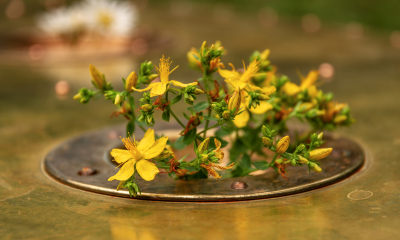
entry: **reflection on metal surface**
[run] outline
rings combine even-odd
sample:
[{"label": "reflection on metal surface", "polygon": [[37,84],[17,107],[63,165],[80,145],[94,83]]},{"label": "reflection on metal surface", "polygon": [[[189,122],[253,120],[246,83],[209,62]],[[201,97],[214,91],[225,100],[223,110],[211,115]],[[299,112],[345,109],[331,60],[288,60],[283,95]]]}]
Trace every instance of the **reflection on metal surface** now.
[{"label": "reflection on metal surface", "polygon": [[[334,183],[354,173],[362,166],[365,159],[365,155],[361,147],[351,140],[342,137],[336,138],[328,135],[326,146],[334,148],[333,154],[320,163],[324,170],[321,174],[308,173],[307,168],[288,168],[289,176],[287,181],[275,172],[271,171],[262,175],[218,180],[211,179],[193,180],[174,180],[163,174],[159,174],[154,181],[149,182],[138,179],[143,193],[136,198],[142,199],[176,201],[226,201],[268,198],[293,194],[311,190]],[[107,179],[117,171],[111,162],[108,154],[111,148],[117,146],[119,142],[109,140],[110,131],[123,135],[123,126],[111,128],[83,134],[62,144],[51,151],[44,159],[44,165],[47,172],[58,181],[73,187],[94,192],[124,197],[129,197],[128,191],[116,191],[117,182],[108,182]],[[77,174],[79,170],[89,166],[97,170],[97,174],[89,176],[81,176]]]}]

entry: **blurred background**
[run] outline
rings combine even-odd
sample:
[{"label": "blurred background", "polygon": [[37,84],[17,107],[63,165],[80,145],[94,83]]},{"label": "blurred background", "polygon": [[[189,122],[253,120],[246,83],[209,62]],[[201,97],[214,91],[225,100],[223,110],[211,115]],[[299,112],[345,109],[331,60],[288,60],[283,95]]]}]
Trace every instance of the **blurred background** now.
[{"label": "blurred background", "polygon": [[[400,26],[400,1],[388,0],[378,2],[361,0],[294,1],[282,0],[223,1],[199,0],[186,1],[146,0],[124,1],[101,0],[97,1],[45,0],[32,1],[24,0],[0,0],[0,110],[3,114],[0,118],[1,130],[6,136],[35,132],[41,137],[62,136],[125,121],[117,118],[109,118],[115,107],[101,99],[84,107],[71,98],[82,87],[90,87],[89,64],[94,64],[118,90],[123,88],[121,77],[126,78],[131,71],[137,71],[140,63],[145,60],[152,60],[156,65],[162,54],[170,57],[179,68],[171,78],[184,82],[190,82],[201,76],[188,67],[186,56],[191,47],[199,48],[204,39],[210,43],[221,40],[228,53],[221,61],[240,66],[243,58],[246,62],[254,50],[272,49],[270,58],[273,64],[278,66],[278,72],[298,81],[297,70],[304,74],[313,69],[319,69],[324,83],[323,90],[334,92],[338,102],[349,102],[358,121],[369,121],[357,116],[357,111],[362,112],[366,98],[370,98],[375,94],[379,95],[380,103],[396,101],[395,94],[384,94],[398,87],[400,60]],[[5,145],[13,144],[6,140]]]}]

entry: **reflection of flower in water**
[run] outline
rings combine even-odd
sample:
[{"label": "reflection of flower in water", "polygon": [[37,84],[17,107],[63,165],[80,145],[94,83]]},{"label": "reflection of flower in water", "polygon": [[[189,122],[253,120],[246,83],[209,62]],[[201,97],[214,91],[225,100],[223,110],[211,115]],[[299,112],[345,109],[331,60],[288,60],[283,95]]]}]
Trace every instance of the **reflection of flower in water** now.
[{"label": "reflection of flower in water", "polygon": [[110,0],[87,0],[83,2],[75,4],[69,7],[61,7],[51,12],[45,13],[39,17],[38,25],[47,35],[60,37],[72,43],[85,35],[95,36],[120,37],[129,36],[136,24],[137,14],[136,8],[128,2],[121,2]]},{"label": "reflection of flower in water", "polygon": [[107,36],[116,36],[114,37],[128,36],[132,31],[136,24],[137,16],[136,8],[127,2],[119,3],[121,2],[106,0],[88,0],[83,4],[83,8],[87,10],[88,16],[88,21],[90,30]]}]

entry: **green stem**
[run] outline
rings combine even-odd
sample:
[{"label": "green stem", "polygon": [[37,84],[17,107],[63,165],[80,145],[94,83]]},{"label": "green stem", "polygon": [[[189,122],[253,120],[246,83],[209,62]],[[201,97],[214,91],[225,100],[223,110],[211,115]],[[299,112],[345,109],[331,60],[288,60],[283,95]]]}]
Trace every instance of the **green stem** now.
[{"label": "green stem", "polygon": [[272,160],[268,165],[268,166],[272,166],[274,163],[278,155],[276,152]]},{"label": "green stem", "polygon": [[[209,90],[208,84],[207,81],[208,76],[207,71],[208,71],[208,67],[204,66],[203,77],[204,84],[206,92],[208,103],[209,103],[208,114],[208,118],[212,117],[211,116],[211,111],[212,113],[211,106],[211,100],[209,94],[207,94],[207,93]],[[206,136],[206,133],[208,129],[209,121],[207,118],[205,125],[205,130],[203,134],[203,138],[207,137]]]},{"label": "green stem", "polygon": [[168,105],[168,110],[169,110],[171,114],[180,125],[184,128],[186,128],[186,127],[177,117],[173,112],[169,106]]},{"label": "green stem", "polygon": [[218,123],[214,125],[209,128],[205,129],[202,131],[197,134],[199,135],[206,132],[207,131],[211,129],[219,126],[219,124]]},{"label": "green stem", "polygon": [[[173,112],[169,105],[167,107],[168,110],[178,123],[184,128],[186,128],[186,127],[178,118]],[[168,101],[168,96],[169,90],[167,90],[166,93],[166,101]]]},{"label": "green stem", "polygon": [[[131,102],[131,122],[132,120],[134,124],[136,124],[135,121],[136,121],[135,110],[135,106],[134,102],[135,103],[133,95],[132,97],[130,92],[129,94],[128,96],[129,100],[130,104]],[[142,131],[145,132],[146,132],[146,129],[142,126],[138,124],[137,124]]]}]

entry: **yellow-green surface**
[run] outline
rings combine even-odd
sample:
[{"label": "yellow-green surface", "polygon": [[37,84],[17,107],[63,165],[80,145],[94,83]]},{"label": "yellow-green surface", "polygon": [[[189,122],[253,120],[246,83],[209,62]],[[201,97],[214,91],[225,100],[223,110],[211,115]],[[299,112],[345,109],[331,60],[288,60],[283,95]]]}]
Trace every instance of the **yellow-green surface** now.
[{"label": "yellow-green surface", "polygon": [[170,55],[181,68],[172,75],[174,79],[188,82],[201,76],[187,69],[185,59],[186,50],[192,45],[200,45],[204,39],[210,42],[220,38],[229,52],[224,61],[240,65],[242,57],[246,60],[254,49],[262,50],[267,47],[272,50],[271,61],[280,66],[278,70],[295,79],[297,67],[304,73],[324,62],[334,64],[336,72],[334,79],[323,86],[324,90],[334,91],[336,100],[349,103],[358,122],[353,126],[339,131],[361,141],[369,150],[374,159],[367,169],[357,177],[352,178],[335,186],[303,194],[273,199],[230,203],[176,203],[144,201],[118,198],[90,193],[66,187],[49,179],[42,173],[41,166],[42,158],[47,152],[70,136],[124,121],[108,118],[114,107],[99,101],[83,106],[72,100],[72,93],[65,99],[57,98],[54,92],[54,84],[61,79],[71,81],[73,93],[89,79],[89,73],[74,66],[86,66],[90,63],[84,62],[70,66],[46,66],[38,64],[16,67],[0,66],[0,239],[225,239],[400,239],[399,223],[400,197],[399,157],[400,137],[400,104],[399,97],[400,87],[399,50],[392,49],[388,41],[381,36],[368,32],[360,40],[349,39],[343,28],[325,26],[315,34],[304,34],[299,24],[280,22],[276,27],[264,28],[256,21],[256,16],[235,15],[226,21],[211,17],[207,20],[201,17],[206,13],[201,9],[197,9],[184,19],[165,14],[165,19],[154,21],[163,11],[150,10],[143,18],[153,24],[155,30],[172,37],[174,43],[167,49],[151,50],[146,57],[133,57],[115,61],[96,59],[90,62],[111,70],[123,69],[111,76],[117,81],[128,74],[141,60],[150,59],[155,62],[162,53]]}]

